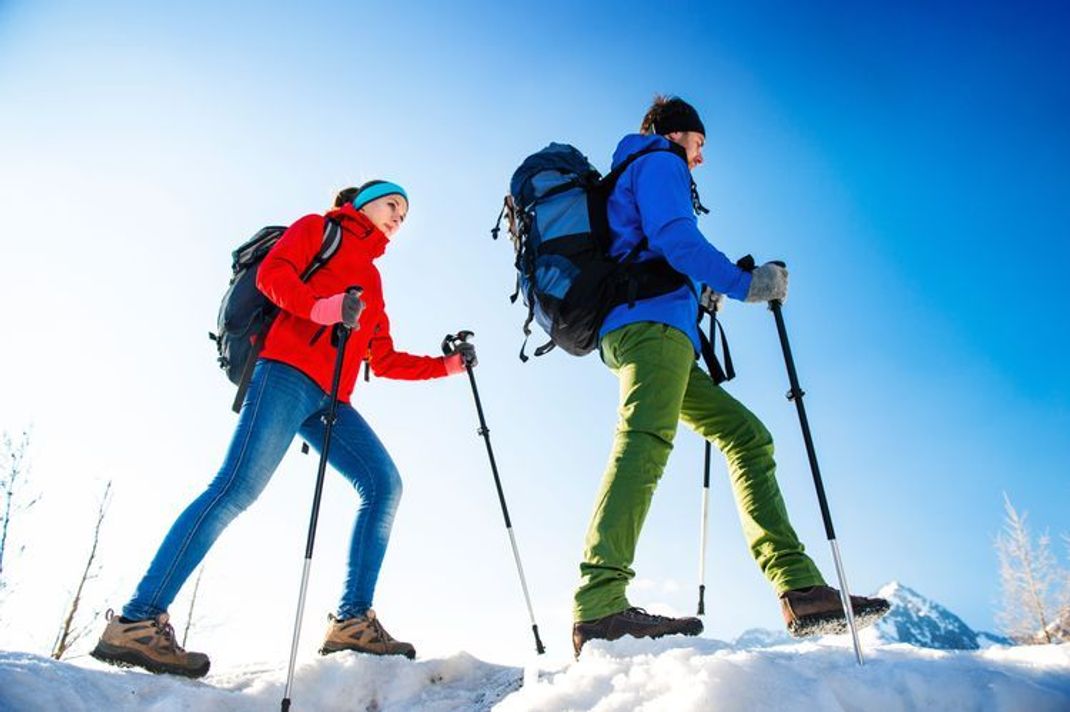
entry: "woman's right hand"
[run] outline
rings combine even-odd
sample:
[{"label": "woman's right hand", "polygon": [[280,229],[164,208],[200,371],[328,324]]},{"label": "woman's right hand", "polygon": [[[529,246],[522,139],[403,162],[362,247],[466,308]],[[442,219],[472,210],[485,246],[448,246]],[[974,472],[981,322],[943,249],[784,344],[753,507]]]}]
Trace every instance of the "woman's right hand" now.
[{"label": "woman's right hand", "polygon": [[351,289],[346,292],[340,293],[330,297],[317,300],[313,306],[310,315],[312,321],[321,325],[330,326],[340,322],[350,328],[355,328],[365,304],[359,297],[361,289]]}]

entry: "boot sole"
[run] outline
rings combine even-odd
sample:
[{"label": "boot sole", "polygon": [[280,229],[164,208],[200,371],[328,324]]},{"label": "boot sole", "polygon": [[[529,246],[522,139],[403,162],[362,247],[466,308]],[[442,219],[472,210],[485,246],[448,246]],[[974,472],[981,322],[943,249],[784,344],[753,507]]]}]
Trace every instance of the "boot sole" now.
[{"label": "boot sole", "polygon": [[156,661],[138,652],[105,643],[101,640],[89,654],[94,658],[102,662],[122,668],[138,667],[155,674],[171,674],[194,679],[200,678],[206,675],[210,667],[210,662],[206,662],[203,668],[183,668]]},{"label": "boot sole", "polygon": [[381,653],[364,649],[348,647],[324,647],[319,648],[318,653],[323,656],[329,655],[338,652],[348,651],[381,657],[396,656],[403,656],[410,660],[415,659],[415,651],[409,652],[393,652],[395,653],[385,652]]},{"label": "boot sole", "polygon": [[[821,616],[809,616],[792,622],[786,626],[791,637],[800,638],[828,635],[837,635],[849,632],[849,627],[845,616],[840,613]],[[877,606],[877,607],[859,610],[854,613],[854,618],[856,629],[862,629],[876,622],[890,610],[890,606]]]},{"label": "boot sole", "polygon": [[665,630],[648,634],[643,634],[637,635],[631,632],[623,632],[614,636],[593,636],[585,639],[580,643],[578,648],[574,647],[574,654],[577,660],[583,646],[588,642],[594,640],[605,640],[611,642],[622,638],[628,636],[638,639],[659,639],[666,636],[675,635],[681,635],[689,637],[697,636],[703,632],[704,627],[701,621],[696,620],[694,623],[678,630]]}]

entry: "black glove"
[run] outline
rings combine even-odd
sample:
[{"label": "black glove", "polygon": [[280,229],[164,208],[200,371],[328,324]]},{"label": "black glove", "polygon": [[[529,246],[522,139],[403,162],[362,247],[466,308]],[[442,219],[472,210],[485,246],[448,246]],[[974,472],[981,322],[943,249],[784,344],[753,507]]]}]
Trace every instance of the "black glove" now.
[{"label": "black glove", "polygon": [[354,289],[346,292],[342,304],[342,323],[349,328],[356,328],[359,318],[364,306],[363,302],[360,298],[360,290]]},{"label": "black glove", "polygon": [[466,364],[471,367],[475,367],[478,363],[475,346],[471,343],[462,341],[456,345],[455,352],[460,353]]}]

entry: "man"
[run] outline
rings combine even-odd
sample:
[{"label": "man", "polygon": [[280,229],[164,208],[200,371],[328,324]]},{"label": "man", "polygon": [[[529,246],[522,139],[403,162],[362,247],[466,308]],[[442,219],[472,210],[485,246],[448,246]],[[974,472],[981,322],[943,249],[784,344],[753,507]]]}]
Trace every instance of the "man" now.
[{"label": "man", "polygon": [[[762,423],[699,368],[698,297],[690,283],[674,291],[613,308],[599,331],[601,358],[620,380],[620,421],[587,534],[579,587],[575,595],[573,641],[577,657],[586,640],[616,639],[625,635],[656,638],[668,634],[698,635],[703,629],[700,619],[657,616],[632,606],[625,595],[638,537],[670,452],[679,420],[724,452],[749,549],[778,595],[787,627],[795,637],[846,630],[839,592],[827,585],[792,528],[776,481],[772,438]],[[656,97],[642,123],[640,133],[623,137],[612,158],[615,167],[639,151],[658,149],[642,155],[624,170],[607,202],[612,256],[621,259],[642,243],[637,261],[663,260],[690,280],[734,299],[757,303],[786,299],[788,272],[777,264],[765,264],[748,273],[731,262],[698,232],[695,211],[700,208],[690,171],[702,164],[706,131],[695,109],[679,98]],[[872,623],[889,609],[884,599],[851,597],[858,625]]]}]

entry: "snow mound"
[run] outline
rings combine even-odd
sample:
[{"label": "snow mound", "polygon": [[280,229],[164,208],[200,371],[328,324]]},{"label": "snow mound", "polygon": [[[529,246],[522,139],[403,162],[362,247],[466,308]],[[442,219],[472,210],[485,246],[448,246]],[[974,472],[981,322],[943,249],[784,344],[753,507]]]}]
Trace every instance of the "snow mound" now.
[{"label": "snow mound", "polygon": [[[258,712],[279,708],[285,685],[285,669],[251,670],[212,674],[200,681],[108,667],[87,658],[74,665],[30,654],[0,652],[0,712],[120,712],[126,710],[142,712]],[[461,710],[490,710],[497,701],[520,686],[523,670],[486,663],[464,653],[441,659],[413,662],[397,658],[381,658],[339,652],[298,667],[291,696],[295,712],[386,712],[406,710],[448,711]]]},{"label": "snow mound", "polygon": [[[982,651],[942,651],[897,644],[868,649],[866,667],[858,668],[848,645],[810,642],[746,650],[706,638],[645,640],[625,639],[611,643],[591,641],[578,662],[530,678],[519,668],[488,664],[462,652],[447,658],[414,662],[341,653],[300,666],[292,695],[294,712],[488,711],[503,712],[626,711],[721,712],[806,709],[810,712],[885,712],[964,710],[987,712],[1063,712],[1070,709],[1070,644],[1014,647],[995,646]],[[29,654],[0,652],[0,712],[125,712],[248,712],[279,709],[286,671],[278,669],[248,669],[211,674],[203,682],[114,669],[84,658],[73,665]]]},{"label": "snow mound", "polygon": [[762,628],[752,628],[745,631],[733,641],[732,646],[738,649],[763,648],[787,644],[795,642],[787,632],[783,630],[774,631]]},{"label": "snow mound", "polygon": [[612,643],[593,642],[586,645],[580,661],[505,698],[494,710],[502,712],[586,710],[612,712],[671,710],[675,712],[777,710],[807,710],[811,712],[857,712],[969,710],[1000,712],[1064,712],[1070,709],[1070,645],[987,649],[977,652],[928,650],[900,643],[868,650],[866,666],[859,669],[849,648],[807,642],[756,650],[742,650],[709,640],[675,638],[654,643],[623,640]]}]

